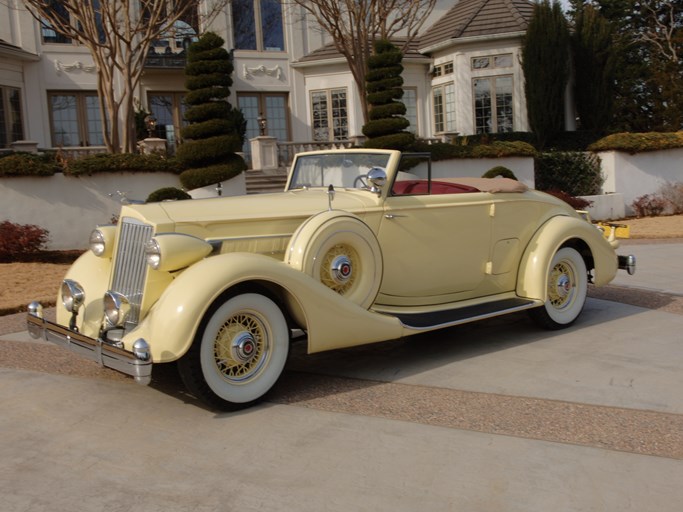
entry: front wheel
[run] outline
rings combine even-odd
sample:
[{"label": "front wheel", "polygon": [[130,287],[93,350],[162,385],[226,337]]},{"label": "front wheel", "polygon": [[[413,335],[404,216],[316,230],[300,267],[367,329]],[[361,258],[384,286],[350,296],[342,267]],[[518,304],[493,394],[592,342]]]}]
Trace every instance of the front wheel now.
[{"label": "front wheel", "polygon": [[551,262],[547,278],[547,298],[545,304],[541,307],[529,310],[529,314],[536,323],[545,328],[555,330],[570,326],[577,319],[583,308],[586,299],[588,282],[586,265],[582,257],[574,248],[564,247],[557,252]]},{"label": "front wheel", "polygon": [[260,294],[246,293],[231,297],[209,313],[203,328],[199,330],[191,349],[180,360],[178,366],[183,382],[192,394],[212,407],[224,410],[237,410],[250,405],[265,395],[280,377],[287,359],[289,347],[289,330],[281,309],[270,299]]}]

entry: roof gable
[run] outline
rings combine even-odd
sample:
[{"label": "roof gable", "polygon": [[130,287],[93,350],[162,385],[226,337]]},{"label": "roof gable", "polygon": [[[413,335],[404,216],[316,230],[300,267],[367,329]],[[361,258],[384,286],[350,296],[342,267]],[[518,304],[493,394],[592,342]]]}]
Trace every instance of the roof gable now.
[{"label": "roof gable", "polygon": [[455,6],[421,35],[419,44],[421,51],[437,44],[462,38],[520,32],[525,32],[533,12],[534,4],[527,0],[460,0]]}]

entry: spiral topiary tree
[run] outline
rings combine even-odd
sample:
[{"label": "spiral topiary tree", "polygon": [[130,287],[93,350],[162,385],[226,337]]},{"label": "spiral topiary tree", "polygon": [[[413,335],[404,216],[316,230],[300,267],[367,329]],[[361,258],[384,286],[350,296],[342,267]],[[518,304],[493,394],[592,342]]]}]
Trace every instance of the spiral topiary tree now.
[{"label": "spiral topiary tree", "polygon": [[374,43],[375,54],[369,57],[366,79],[368,104],[370,105],[369,120],[363,127],[363,133],[368,139],[365,143],[365,147],[405,150],[415,142],[414,134],[404,130],[411,124],[405,117],[406,107],[400,100],[403,96],[402,62],[403,54],[397,47],[387,40],[379,40]]},{"label": "spiral topiary tree", "polygon": [[232,82],[233,63],[229,53],[223,48],[224,40],[213,32],[207,32],[196,42],[189,46],[185,71],[188,92],[184,100],[188,106],[184,117],[190,124],[180,131],[184,141],[178,148],[176,157],[186,169],[180,176],[180,181],[185,188],[192,189],[215,184],[233,177],[248,168],[245,162],[236,152],[241,150],[246,130],[246,122],[241,112],[233,108],[227,100]]}]

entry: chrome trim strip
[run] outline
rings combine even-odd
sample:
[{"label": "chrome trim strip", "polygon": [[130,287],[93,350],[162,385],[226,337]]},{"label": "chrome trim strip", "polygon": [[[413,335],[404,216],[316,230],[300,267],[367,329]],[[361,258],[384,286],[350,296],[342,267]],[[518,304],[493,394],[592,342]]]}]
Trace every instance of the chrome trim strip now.
[{"label": "chrome trim strip", "polygon": [[270,239],[291,238],[293,232],[288,234],[261,235],[246,236],[238,237],[212,238],[208,238],[206,241],[211,244],[215,243],[232,242],[247,240]]},{"label": "chrome trim strip", "polygon": [[51,322],[34,315],[27,314],[27,327],[34,337],[39,337],[69,350],[86,359],[96,362],[102,366],[112,369],[133,377],[138,384],[147,385],[151,382],[152,366],[151,360],[145,361],[139,358],[133,353],[109,344],[101,340],[94,339]]}]

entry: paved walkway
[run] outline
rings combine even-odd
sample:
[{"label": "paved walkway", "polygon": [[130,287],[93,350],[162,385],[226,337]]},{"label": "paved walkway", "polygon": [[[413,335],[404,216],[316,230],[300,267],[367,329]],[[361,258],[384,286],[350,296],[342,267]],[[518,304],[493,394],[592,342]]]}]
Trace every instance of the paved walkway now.
[{"label": "paved walkway", "polygon": [[[297,345],[282,381],[266,403],[238,414],[217,415],[198,406],[179,386],[171,368],[156,373],[154,387],[141,387],[115,373],[72,359],[54,346],[26,341],[21,334],[4,335],[0,345],[0,483],[6,510],[170,511],[239,510],[331,511],[637,511],[678,512],[683,502],[683,385],[682,359],[683,299],[676,294],[683,286],[677,244],[653,244],[623,248],[639,256],[638,276],[606,291],[637,304],[627,304],[593,294],[576,326],[560,332],[539,331],[521,314],[392,342],[309,356]],[[660,281],[666,284],[667,294],[657,288]]]}]

